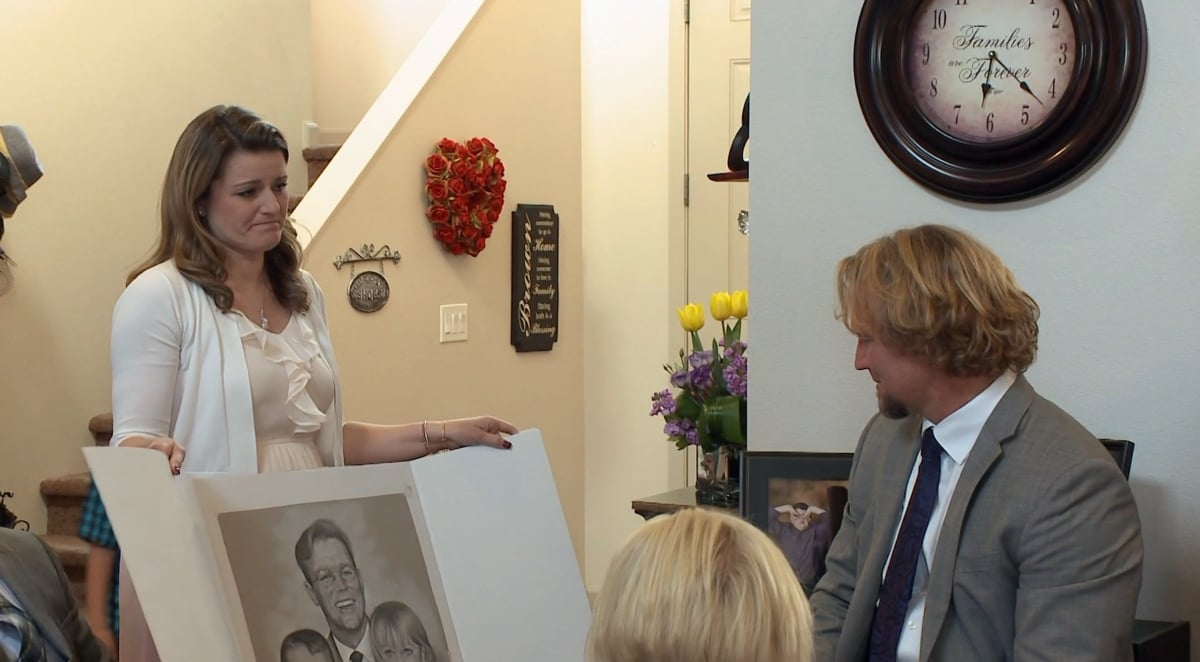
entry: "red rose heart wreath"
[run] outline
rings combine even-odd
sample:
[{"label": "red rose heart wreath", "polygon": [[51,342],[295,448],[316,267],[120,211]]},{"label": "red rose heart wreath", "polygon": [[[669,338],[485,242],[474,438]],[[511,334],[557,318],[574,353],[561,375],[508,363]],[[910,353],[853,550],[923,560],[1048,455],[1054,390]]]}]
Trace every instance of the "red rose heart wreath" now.
[{"label": "red rose heart wreath", "polygon": [[476,137],[469,140],[465,145],[448,138],[441,139],[425,163],[427,177],[426,190],[429,200],[427,217],[433,226],[434,236],[451,254],[476,256],[484,249],[503,208],[506,183],[504,176],[504,165],[498,157],[498,150],[489,139]]}]

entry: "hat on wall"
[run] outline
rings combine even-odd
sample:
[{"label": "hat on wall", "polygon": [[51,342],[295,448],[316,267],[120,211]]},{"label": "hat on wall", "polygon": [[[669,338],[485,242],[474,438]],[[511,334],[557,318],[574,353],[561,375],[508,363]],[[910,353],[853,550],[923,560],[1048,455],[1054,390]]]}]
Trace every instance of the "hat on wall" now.
[{"label": "hat on wall", "polygon": [[12,125],[0,125],[0,218],[12,217],[18,205],[27,197],[26,192],[44,173],[22,127]]}]

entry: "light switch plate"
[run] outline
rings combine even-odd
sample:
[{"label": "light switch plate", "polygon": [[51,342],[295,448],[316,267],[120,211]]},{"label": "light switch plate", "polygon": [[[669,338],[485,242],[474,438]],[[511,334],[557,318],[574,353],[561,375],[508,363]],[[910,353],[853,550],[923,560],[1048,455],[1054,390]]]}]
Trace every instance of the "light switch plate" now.
[{"label": "light switch plate", "polygon": [[468,337],[468,309],[467,304],[448,304],[440,306],[440,322],[439,339],[440,343],[466,341]]}]

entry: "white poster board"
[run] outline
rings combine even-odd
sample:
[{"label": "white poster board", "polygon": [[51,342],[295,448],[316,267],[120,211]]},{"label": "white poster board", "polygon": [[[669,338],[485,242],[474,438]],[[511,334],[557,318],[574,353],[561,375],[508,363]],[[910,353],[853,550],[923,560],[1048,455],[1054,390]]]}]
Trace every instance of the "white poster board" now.
[{"label": "white poster board", "polygon": [[[165,660],[278,660],[285,635],[307,629],[328,639],[335,629],[383,613],[382,602],[402,602],[423,626],[425,639],[439,661],[484,662],[496,660],[581,661],[591,613],[539,431],[530,429],[512,437],[513,449],[468,448],[407,463],[255,475],[208,474],[171,477],[163,454],[145,449],[89,448],[84,453],[103,498],[161,656]],[[329,524],[343,535],[352,558],[340,574],[319,571],[322,534],[305,535],[306,530],[329,532]]]}]

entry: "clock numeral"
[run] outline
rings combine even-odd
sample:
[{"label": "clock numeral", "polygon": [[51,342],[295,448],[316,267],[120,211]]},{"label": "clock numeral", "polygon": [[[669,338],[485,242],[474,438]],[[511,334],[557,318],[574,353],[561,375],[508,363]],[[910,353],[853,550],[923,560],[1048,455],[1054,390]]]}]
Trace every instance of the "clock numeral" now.
[{"label": "clock numeral", "polygon": [[989,113],[986,117],[985,126],[988,133],[993,132],[994,128],[994,119],[995,113]]},{"label": "clock numeral", "polygon": [[959,122],[960,113],[962,106],[961,104],[957,104],[953,106],[955,112],[955,116],[954,123],[956,126]]},{"label": "clock numeral", "polygon": [[1052,23],[1052,29],[1060,29],[1060,9],[1056,7],[1052,9],[1053,22]]},{"label": "clock numeral", "polygon": [[1035,0],[1030,0],[1029,4],[1031,5],[1035,5]]},{"label": "clock numeral", "polygon": [[922,65],[928,65],[930,60],[931,52],[931,48],[929,44],[925,43],[922,48]]},{"label": "clock numeral", "polygon": [[933,77],[930,81],[930,88],[929,93],[930,97],[935,97],[938,95],[937,78]]},{"label": "clock numeral", "polygon": [[1068,59],[1067,54],[1068,46],[1066,42],[1062,42],[1059,47],[1060,53],[1058,60],[1058,65],[1065,65]]},{"label": "clock numeral", "polygon": [[965,6],[967,5],[967,1],[965,0],[956,0],[955,5],[956,6]]},{"label": "clock numeral", "polygon": [[1056,78],[1053,78],[1051,84],[1048,89],[1048,93],[1051,98],[1056,98]]},{"label": "clock numeral", "polygon": [[1030,118],[1029,112],[1030,105],[1022,105],[1021,116],[1020,124],[1024,125],[1028,125]]},{"label": "clock numeral", "polygon": [[933,28],[934,30],[945,28],[947,24],[947,13],[945,9],[935,9],[933,12]]}]

